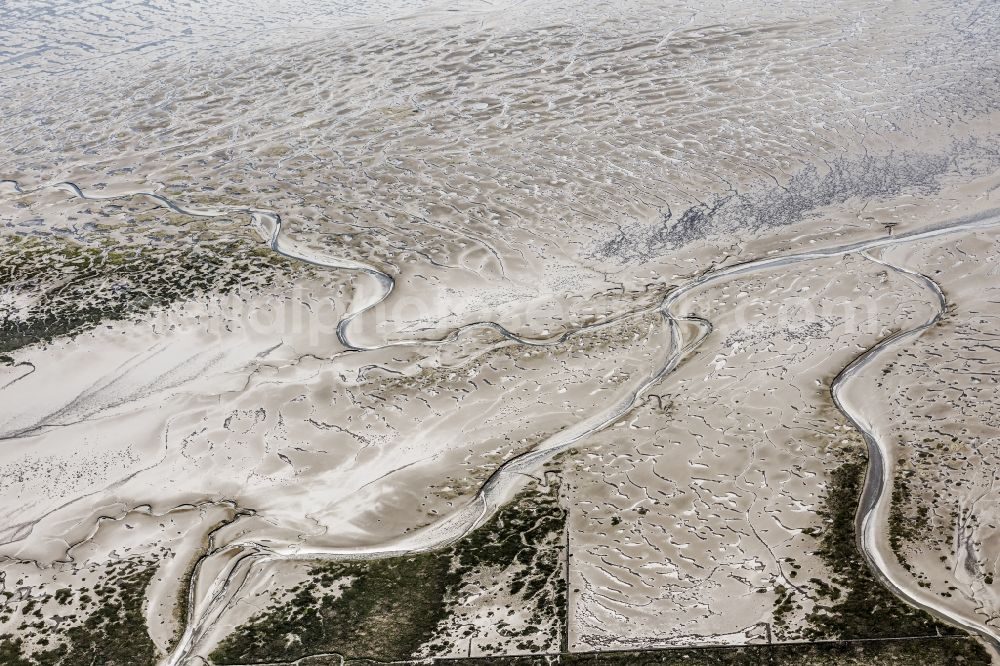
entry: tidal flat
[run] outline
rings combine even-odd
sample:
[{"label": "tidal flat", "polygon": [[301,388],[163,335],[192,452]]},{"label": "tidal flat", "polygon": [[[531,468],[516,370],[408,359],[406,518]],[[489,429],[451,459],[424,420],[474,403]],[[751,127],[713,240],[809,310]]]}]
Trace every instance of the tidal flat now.
[{"label": "tidal flat", "polygon": [[0,664],[17,666],[443,663],[470,664],[904,665],[1000,664],[1000,495],[998,489],[1000,323],[1000,13],[995,3],[748,2],[474,2],[277,0],[250,12],[231,0],[176,5],[61,1],[5,8],[0,45],[0,618]]}]

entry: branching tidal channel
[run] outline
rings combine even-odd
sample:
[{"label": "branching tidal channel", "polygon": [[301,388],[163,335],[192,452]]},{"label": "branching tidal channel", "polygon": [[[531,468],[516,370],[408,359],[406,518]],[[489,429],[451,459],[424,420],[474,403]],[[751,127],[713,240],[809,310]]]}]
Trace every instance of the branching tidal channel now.
[{"label": "branching tidal channel", "polygon": [[[420,339],[370,344],[351,338],[351,323],[389,298],[396,284],[391,276],[372,265],[307,249],[282,235],[282,218],[273,211],[234,206],[208,209],[185,205],[151,191],[108,196],[91,193],[68,181],[54,186],[88,200],[110,200],[144,197],[179,214],[206,218],[246,214],[272,251],[290,259],[329,269],[354,271],[375,278],[380,288],[371,301],[343,315],[337,326],[337,337],[349,354],[403,345],[437,345],[452,341],[473,328],[488,328],[521,345],[554,346],[584,332],[658,309],[669,331],[669,342],[658,367],[633,382],[622,399],[543,440],[536,448],[501,464],[468,502],[432,524],[372,547],[338,549],[265,546],[251,541],[226,544],[203,557],[225,557],[229,562],[207,588],[198,585],[198,565],[190,585],[187,623],[184,634],[164,663],[173,666],[189,663],[200,641],[252,577],[257,564],[282,559],[372,559],[440,549],[460,539],[478,527],[517,493],[530,473],[573,444],[621,419],[638,403],[646,391],[664,379],[711,332],[711,324],[699,318],[676,316],[671,309],[683,298],[698,289],[746,275],[847,254],[861,253],[925,288],[935,308],[933,316],[916,327],[890,335],[857,357],[837,375],[831,386],[832,400],[864,437],[870,458],[856,518],[858,547],[879,579],[897,596],[947,622],[968,629],[983,638],[995,654],[1000,654],[1000,638],[994,628],[953,615],[945,606],[918,600],[889,564],[895,557],[880,546],[879,530],[883,528],[876,516],[885,513],[891,498],[891,480],[888,476],[886,443],[875,434],[863,412],[851,401],[850,389],[864,368],[881,355],[910,341],[941,320],[947,299],[933,279],[868,255],[869,251],[1000,225],[1000,211],[995,210],[910,233],[877,238],[834,247],[754,260],[715,269],[688,280],[668,293],[658,305],[629,313],[550,338],[539,339],[517,336],[496,322],[478,322],[455,329],[442,339]],[[200,600],[193,597],[198,587],[207,590]]]}]

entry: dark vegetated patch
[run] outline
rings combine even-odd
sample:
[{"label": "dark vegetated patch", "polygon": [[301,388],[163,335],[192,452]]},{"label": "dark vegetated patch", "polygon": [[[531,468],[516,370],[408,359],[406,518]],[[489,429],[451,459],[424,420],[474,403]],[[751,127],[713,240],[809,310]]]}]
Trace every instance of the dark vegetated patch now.
[{"label": "dark vegetated patch", "polygon": [[550,664],[563,666],[987,666],[991,662],[978,643],[967,637],[931,637],[908,640],[880,640],[857,642],[757,645],[722,647],[658,649],[593,653],[573,653],[553,656],[499,657],[436,660],[443,666],[541,666]]},{"label": "dark vegetated patch", "polygon": [[136,246],[113,251],[78,245],[60,238],[26,239],[15,236],[0,255],[0,291],[11,290],[31,297],[33,303],[22,313],[0,311],[0,355],[23,347],[90,330],[102,322],[125,320],[153,309],[208,292],[229,293],[245,285],[266,286],[279,269],[287,269],[294,263],[272,252],[261,258],[257,246],[240,240],[201,246],[170,247]]},{"label": "dark vegetated patch", "polygon": [[519,655],[517,656],[503,656],[481,657],[461,659],[437,659],[432,663],[444,666],[554,666],[558,664],[565,663],[559,655],[548,656],[536,655]]},{"label": "dark vegetated patch", "polygon": [[934,637],[906,640],[892,640],[871,642],[795,644],[774,646],[774,666],[987,666],[992,662],[983,647],[973,639],[963,636],[950,637]]},{"label": "dark vegetated patch", "polygon": [[767,646],[742,646],[729,648],[711,648],[655,650],[648,650],[565,655],[561,663],[574,666],[651,666],[655,665],[674,666],[767,666]]},{"label": "dark vegetated patch", "polygon": [[[898,471],[895,475],[891,499],[889,522],[890,545],[903,567],[912,572],[912,565],[908,562],[904,546],[908,543],[916,540],[925,532],[929,517],[929,508],[921,503],[918,498],[914,496],[910,484],[910,479],[916,472],[911,471]],[[901,467],[906,461],[900,461]]]},{"label": "dark vegetated patch", "polygon": [[[322,653],[335,653],[360,664],[366,659],[384,661],[409,659],[432,639],[441,622],[446,619],[464,580],[473,573],[494,571],[515,565],[525,567],[522,579],[513,582],[525,601],[534,605],[538,614],[547,614],[559,631],[565,614],[565,587],[557,554],[549,550],[559,543],[564,525],[564,510],[558,505],[557,486],[551,486],[548,493],[525,490],[478,529],[458,543],[439,552],[368,561],[318,563],[311,571],[311,580],[292,590],[292,598],[276,602],[224,639],[210,657],[217,664],[244,664],[291,660]],[[549,637],[558,645],[558,636]]]},{"label": "dark vegetated patch", "polygon": [[[945,635],[964,635],[963,631],[940,622],[928,613],[910,606],[897,598],[877,580],[856,545],[855,517],[863,485],[866,465],[861,462],[846,462],[833,471],[821,515],[829,521],[821,534],[819,554],[834,574],[834,579],[815,588],[820,598],[814,611],[807,616],[808,626],[803,633],[810,639],[863,639]],[[831,592],[834,586],[841,589],[839,593]]]},{"label": "dark vegetated patch", "polygon": [[[49,638],[51,647],[25,654],[26,647],[22,638],[9,634],[0,636],[0,664],[14,666],[91,666],[98,664],[105,666],[150,666],[157,661],[157,650],[148,634],[143,607],[146,589],[156,570],[155,565],[137,558],[131,558],[111,563],[100,590],[98,607],[79,624],[54,631]],[[70,593],[60,589],[57,593],[68,599]]]},{"label": "dark vegetated patch", "polygon": [[335,580],[349,578],[351,582],[338,596],[332,593],[317,593],[317,587],[310,585],[304,586],[289,600],[252,622],[242,627],[211,656],[218,663],[251,663],[260,661],[291,660],[314,653],[331,651],[329,647],[334,646],[348,658],[367,657],[383,660],[406,659],[429,638],[444,612],[443,598],[449,582],[448,561],[435,554],[422,554],[409,557],[363,562],[332,563],[317,566],[313,575],[330,577]]}]

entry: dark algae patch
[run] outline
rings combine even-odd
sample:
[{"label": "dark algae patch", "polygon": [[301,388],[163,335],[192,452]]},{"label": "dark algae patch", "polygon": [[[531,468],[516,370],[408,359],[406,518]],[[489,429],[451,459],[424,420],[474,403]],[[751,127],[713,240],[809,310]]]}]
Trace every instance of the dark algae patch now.
[{"label": "dark algae patch", "polygon": [[17,628],[17,634],[0,634],[0,664],[8,666],[150,666],[156,662],[158,652],[147,632],[143,606],[146,589],[155,572],[155,565],[137,558],[131,558],[110,563],[107,573],[95,587],[77,590],[62,588],[55,592],[54,600],[68,609],[57,628],[35,600],[19,602],[18,611],[23,619]]},{"label": "dark algae patch", "polygon": [[225,638],[210,657],[216,664],[242,664],[292,661],[310,655],[334,653],[354,662],[410,660],[422,650],[433,656],[454,647],[449,636],[440,634],[459,605],[457,601],[479,575],[505,581],[511,600],[528,611],[532,637],[538,635],[540,627],[550,627],[545,645],[535,645],[531,636],[519,637],[514,626],[508,633],[519,650],[558,650],[565,614],[565,584],[560,554],[565,518],[558,501],[558,485],[552,484],[545,490],[527,489],[467,538],[441,551],[379,560],[326,562],[312,568],[309,581],[288,590],[289,596],[279,600]]}]

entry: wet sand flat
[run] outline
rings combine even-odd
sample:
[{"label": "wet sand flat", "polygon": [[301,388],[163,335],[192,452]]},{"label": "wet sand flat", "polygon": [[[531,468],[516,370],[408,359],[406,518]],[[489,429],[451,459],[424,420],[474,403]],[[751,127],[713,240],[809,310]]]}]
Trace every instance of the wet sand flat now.
[{"label": "wet sand flat", "polygon": [[1000,23],[990,5],[825,3],[472,3],[445,7],[423,2],[272,3],[251,13],[226,2],[147,7],[105,0],[11,8],[0,53],[0,499],[0,653],[19,663],[219,664],[354,660],[535,658],[552,662],[598,658],[689,659],[688,664],[749,663],[777,645],[802,643],[819,665],[858,645],[857,659],[986,663],[1000,659],[996,591],[997,300],[1000,164],[996,44]]}]

